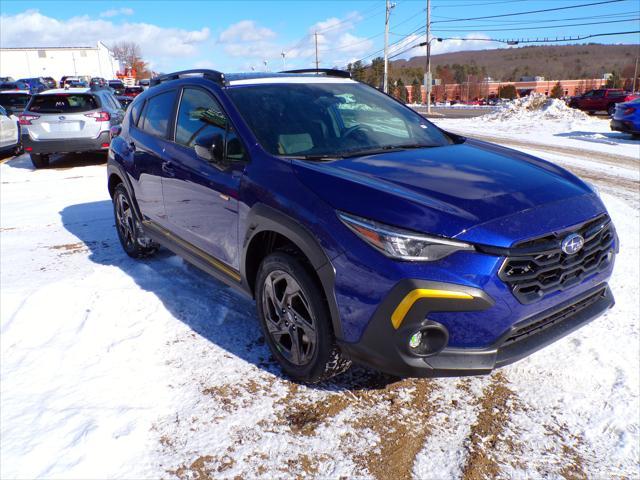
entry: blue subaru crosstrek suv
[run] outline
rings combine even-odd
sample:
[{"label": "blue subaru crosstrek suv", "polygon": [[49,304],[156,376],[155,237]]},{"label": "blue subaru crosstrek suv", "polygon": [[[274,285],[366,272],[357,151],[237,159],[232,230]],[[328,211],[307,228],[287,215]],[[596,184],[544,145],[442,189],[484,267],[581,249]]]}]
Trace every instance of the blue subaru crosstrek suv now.
[{"label": "blue subaru crosstrek suv", "polygon": [[562,168],[524,153],[445,132],[396,100],[333,69],[274,73],[226,74],[210,70],[191,70],[161,76],[129,106],[122,125],[113,127],[108,166],[108,188],[113,201],[117,232],[125,252],[135,258],[150,256],[161,245],[256,300],[259,320],[268,346],[286,374],[299,381],[317,382],[344,371],[354,361],[397,376],[436,376],[482,374],[520,359],[566,335],[605,312],[615,303],[607,283],[619,243],[611,220],[595,189]]}]

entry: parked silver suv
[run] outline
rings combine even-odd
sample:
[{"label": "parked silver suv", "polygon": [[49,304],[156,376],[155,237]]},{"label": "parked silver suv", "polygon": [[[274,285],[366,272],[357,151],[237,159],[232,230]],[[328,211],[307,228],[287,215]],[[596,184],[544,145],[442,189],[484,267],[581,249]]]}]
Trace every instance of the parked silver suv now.
[{"label": "parked silver suv", "polygon": [[66,88],[49,90],[33,96],[19,118],[19,122],[22,127],[22,141],[25,151],[30,153],[32,162],[35,168],[48,167],[50,154],[108,150],[110,143],[110,127],[122,123],[124,111],[109,89],[99,88]]}]

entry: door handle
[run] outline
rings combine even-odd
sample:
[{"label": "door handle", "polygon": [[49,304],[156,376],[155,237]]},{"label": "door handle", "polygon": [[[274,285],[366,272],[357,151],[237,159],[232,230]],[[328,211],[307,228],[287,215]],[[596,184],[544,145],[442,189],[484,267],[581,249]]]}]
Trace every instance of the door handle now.
[{"label": "door handle", "polygon": [[175,171],[171,163],[171,162],[166,161],[162,163],[162,170],[167,176],[174,177],[175,175]]}]

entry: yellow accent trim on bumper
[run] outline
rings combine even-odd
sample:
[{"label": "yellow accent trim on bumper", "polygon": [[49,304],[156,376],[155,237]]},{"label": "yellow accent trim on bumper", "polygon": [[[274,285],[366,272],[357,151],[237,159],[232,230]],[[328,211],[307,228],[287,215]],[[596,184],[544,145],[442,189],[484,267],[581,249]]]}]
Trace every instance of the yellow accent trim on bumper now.
[{"label": "yellow accent trim on bumper", "polygon": [[402,323],[406,315],[417,300],[424,298],[436,298],[469,300],[475,298],[471,295],[466,293],[454,291],[427,289],[415,289],[408,293],[398,305],[392,315],[391,320],[394,329],[398,329]]}]

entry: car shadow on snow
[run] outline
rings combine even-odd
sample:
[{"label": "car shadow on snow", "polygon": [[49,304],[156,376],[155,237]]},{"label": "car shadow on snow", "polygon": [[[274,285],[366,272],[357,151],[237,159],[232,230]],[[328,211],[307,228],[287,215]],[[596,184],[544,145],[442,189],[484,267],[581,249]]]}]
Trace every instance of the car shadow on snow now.
[{"label": "car shadow on snow", "polygon": [[631,136],[633,135],[626,133],[613,131],[609,132],[570,131],[572,132],[568,132],[556,133],[555,136],[568,138],[596,143],[601,143],[611,145],[621,144],[619,143],[638,145],[639,141]]},{"label": "car shadow on snow", "polygon": [[[239,358],[281,378],[285,378],[265,343],[258,321],[254,301],[189,264],[163,247],[152,258],[135,260],[127,256],[120,245],[115,228],[111,201],[101,201],[67,206],[60,213],[64,227],[88,247],[90,260],[100,265],[117,267],[130,276],[141,289],[154,294],[173,317],[184,323],[194,332]],[[330,381],[315,385],[314,388],[332,391],[382,389],[399,379],[355,365],[350,371]]]},{"label": "car shadow on snow", "polygon": [[[50,162],[49,166],[43,169],[62,170],[78,167],[94,166],[101,165],[106,165],[107,159],[106,154],[98,152],[94,153],[65,154],[53,154],[50,158]],[[31,161],[29,154],[23,154],[7,161],[8,165],[14,168],[29,170],[36,170]]]}]

